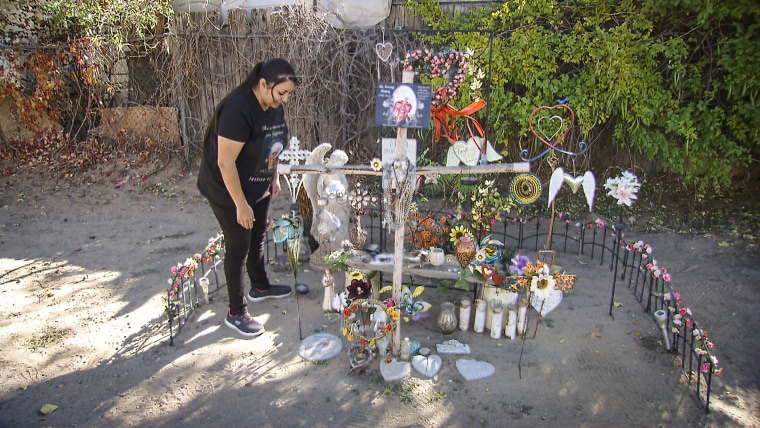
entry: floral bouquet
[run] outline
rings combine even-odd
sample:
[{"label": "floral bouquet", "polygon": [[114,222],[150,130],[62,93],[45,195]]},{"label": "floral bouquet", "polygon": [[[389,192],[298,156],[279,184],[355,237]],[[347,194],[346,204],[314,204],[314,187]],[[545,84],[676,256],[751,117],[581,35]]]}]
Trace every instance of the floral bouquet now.
[{"label": "floral bouquet", "polygon": [[[422,319],[430,317],[429,309],[431,308],[431,304],[418,298],[424,290],[424,286],[417,286],[412,293],[408,286],[404,285],[400,297],[398,301],[391,297],[382,302],[389,308],[394,308],[406,314],[403,318],[406,322],[411,321],[418,321]],[[392,291],[392,285],[381,288],[380,293]]]},{"label": "floral bouquet", "polygon": [[616,199],[618,205],[623,205],[632,206],[633,200],[638,198],[636,197],[641,185],[636,175],[633,174],[629,171],[624,171],[621,176],[613,178],[609,178],[605,184],[604,187],[609,190],[608,195]]},{"label": "floral bouquet", "polygon": [[560,289],[564,291],[573,288],[575,283],[575,276],[557,272],[552,274],[549,266],[537,260],[534,264],[528,257],[518,254],[511,260],[512,264],[509,266],[509,270],[512,275],[519,276],[518,281],[511,286],[516,290],[535,294],[539,294],[556,289]]}]

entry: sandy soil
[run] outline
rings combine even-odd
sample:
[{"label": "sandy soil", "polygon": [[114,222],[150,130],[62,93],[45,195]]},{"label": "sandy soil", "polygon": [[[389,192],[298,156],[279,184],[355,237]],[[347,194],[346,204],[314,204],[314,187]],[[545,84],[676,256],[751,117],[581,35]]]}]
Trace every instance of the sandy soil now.
[{"label": "sandy soil", "polygon": [[[462,331],[445,337],[436,332],[435,320],[441,301],[461,299],[463,291],[441,295],[426,289],[424,297],[433,304],[433,318],[402,325],[403,333],[431,347],[452,337],[472,347],[470,358],[495,365],[495,375],[478,381],[465,381],[455,368],[457,357],[443,354],[443,369],[431,380],[416,374],[397,384],[386,384],[375,367],[361,374],[350,373],[346,353],[324,363],[307,362],[298,356],[300,338],[319,331],[340,335],[341,319],[321,311],[321,275],[304,265],[298,279],[312,286],[309,294],[250,305],[251,312],[266,324],[267,333],[253,340],[242,339],[222,324],[227,304],[226,290],[215,292],[212,303],[197,310],[171,347],[162,302],[171,266],[200,251],[218,231],[212,213],[195,188],[195,167],[168,166],[142,182],[133,177],[146,171],[116,170],[108,177],[95,170],[86,185],[52,180],[31,172],[0,178],[0,427],[87,426],[165,426],[178,423],[188,426],[452,426],[597,426],[760,427],[760,316],[760,264],[757,255],[741,253],[734,245],[715,239],[662,234],[639,236],[652,245],[660,265],[669,268],[675,287],[709,332],[724,373],[713,381],[712,412],[706,415],[672,356],[657,345],[658,328],[625,287],[617,292],[614,318],[608,315],[612,277],[606,267],[577,256],[559,253],[557,263],[578,276],[578,288],[539,324],[536,340],[510,341]],[[292,274],[272,273],[272,280],[292,285]],[[278,217],[289,203],[281,196],[271,214]],[[59,406],[45,420],[40,410],[45,403]]]}]

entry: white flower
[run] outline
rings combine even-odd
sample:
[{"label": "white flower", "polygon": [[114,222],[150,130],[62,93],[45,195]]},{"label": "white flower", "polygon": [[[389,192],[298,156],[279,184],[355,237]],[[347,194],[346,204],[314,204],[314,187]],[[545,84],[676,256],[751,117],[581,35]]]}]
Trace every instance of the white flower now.
[{"label": "white flower", "polygon": [[556,285],[556,280],[552,276],[547,274],[541,273],[541,274],[534,276],[531,281],[531,286],[530,291],[535,294],[542,295],[554,290]]},{"label": "white flower", "polygon": [[628,171],[625,171],[621,176],[614,178],[608,178],[604,186],[605,188],[609,190],[608,195],[617,199],[619,205],[624,205],[631,206],[634,199],[637,199],[637,193],[640,187],[640,184],[637,177]]}]

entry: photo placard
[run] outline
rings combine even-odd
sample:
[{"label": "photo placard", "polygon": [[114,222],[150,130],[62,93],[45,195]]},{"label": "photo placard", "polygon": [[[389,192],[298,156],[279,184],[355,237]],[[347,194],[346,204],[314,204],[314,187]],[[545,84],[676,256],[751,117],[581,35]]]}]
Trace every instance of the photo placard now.
[{"label": "photo placard", "polygon": [[375,126],[414,128],[429,129],[430,125],[432,90],[432,86],[428,85],[393,83],[379,83],[376,96],[376,105]]}]

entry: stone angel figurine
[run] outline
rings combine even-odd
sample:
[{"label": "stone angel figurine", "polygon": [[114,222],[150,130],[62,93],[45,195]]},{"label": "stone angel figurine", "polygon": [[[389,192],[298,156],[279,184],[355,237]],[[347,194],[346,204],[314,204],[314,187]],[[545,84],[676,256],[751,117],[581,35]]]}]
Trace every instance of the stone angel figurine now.
[{"label": "stone angel figurine", "polygon": [[[311,234],[317,240],[319,247],[310,260],[311,264],[317,263],[317,267],[321,267],[325,255],[337,250],[342,242],[349,239],[349,223],[351,207],[348,203],[348,183],[344,174],[327,172],[319,174],[306,174],[303,181],[303,185],[312,204],[313,220],[312,218]],[[329,143],[322,143],[313,150],[304,165],[344,166],[349,158],[343,150],[334,150],[329,157],[325,157],[332,147]]]}]

